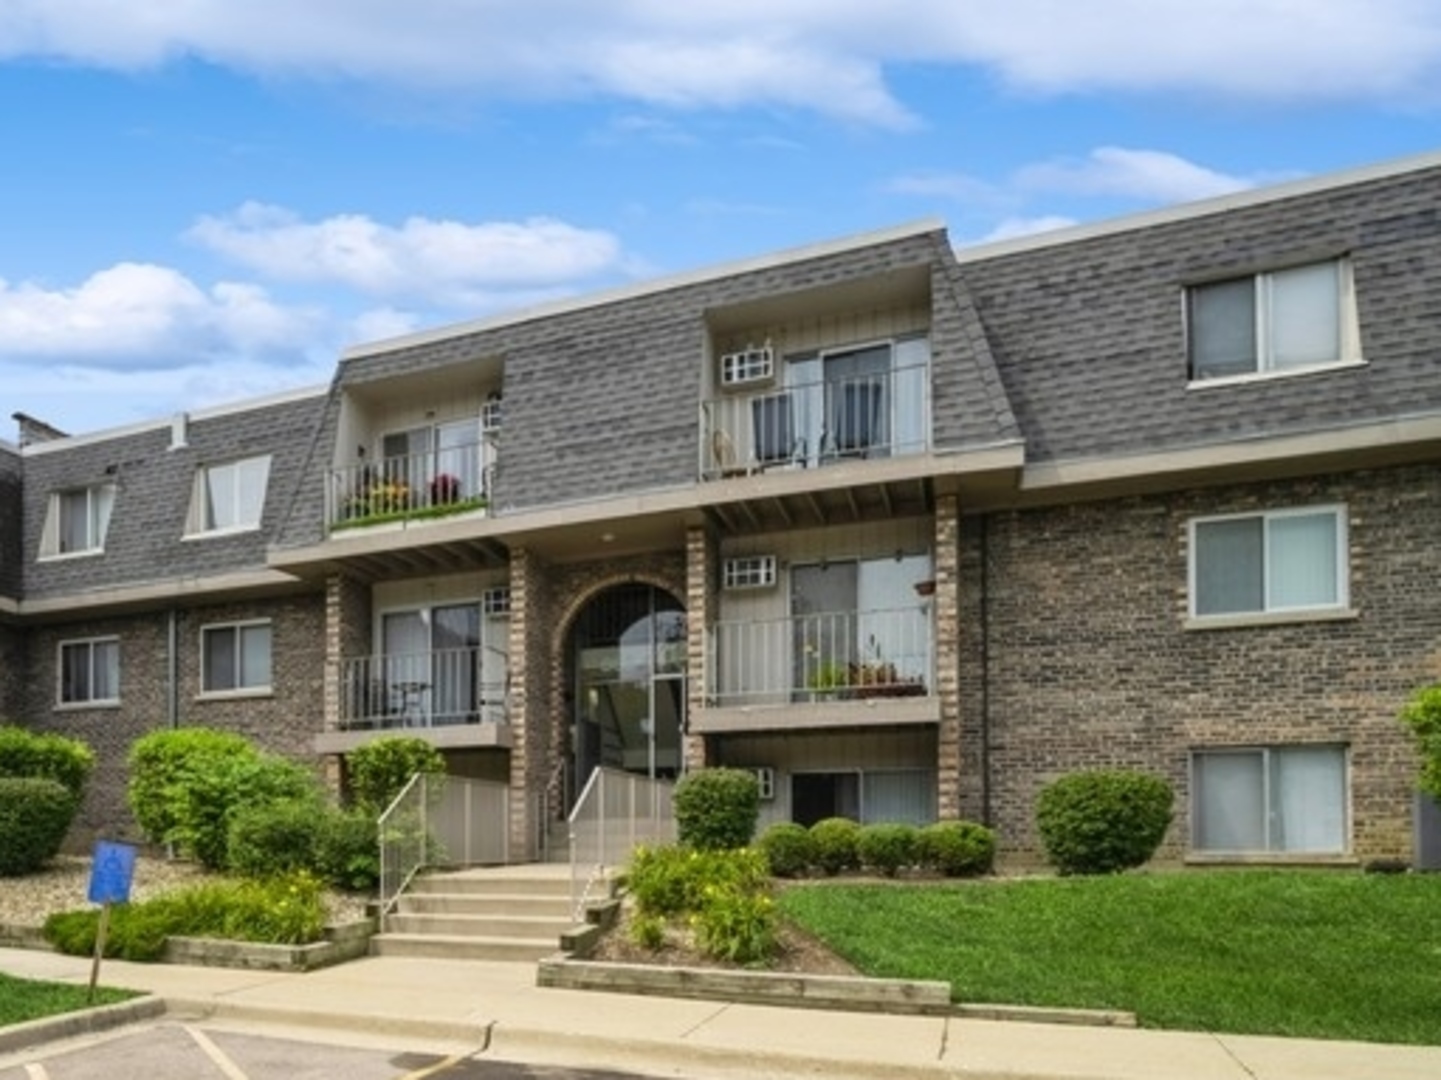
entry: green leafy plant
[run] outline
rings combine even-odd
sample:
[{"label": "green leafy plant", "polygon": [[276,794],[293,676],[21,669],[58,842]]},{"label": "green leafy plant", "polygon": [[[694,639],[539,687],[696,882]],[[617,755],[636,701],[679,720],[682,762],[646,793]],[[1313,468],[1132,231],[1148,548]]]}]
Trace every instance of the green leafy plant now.
[{"label": "green leafy plant", "polygon": [[227,844],[227,863],[230,870],[247,877],[260,878],[280,873],[317,869],[319,836],[327,816],[312,798],[297,800],[266,801],[237,807],[230,816]]},{"label": "green leafy plant", "polygon": [[901,870],[914,864],[916,859],[918,832],[913,825],[890,823],[873,823],[861,827],[857,835],[857,857],[863,866],[889,877],[894,877]]},{"label": "green leafy plant", "polygon": [[377,816],[388,808],[416,773],[445,773],[444,756],[429,741],[411,736],[388,736],[371,741],[346,755],[347,786],[352,805]]},{"label": "green leafy plant", "polygon": [[1170,785],[1162,778],[1131,770],[1095,770],[1069,774],[1044,787],[1037,800],[1037,825],[1049,859],[1061,874],[1105,874],[1140,866],[1153,857],[1173,817],[1173,794]]},{"label": "green leafy plant", "polygon": [[815,844],[810,832],[803,826],[793,822],[777,822],[767,827],[758,838],[756,845],[766,859],[772,874],[779,877],[795,878],[805,875],[816,860]]},{"label": "green leafy plant", "polygon": [[698,945],[710,956],[741,964],[760,964],[773,955],[776,947],[776,916],[773,902],[767,889],[747,889],[732,885],[710,887],[690,922]]},{"label": "green leafy plant", "polygon": [[755,775],[750,770],[730,768],[710,768],[688,773],[674,788],[674,806],[679,840],[682,845],[702,850],[723,850],[745,847],[753,837],[759,813],[759,786]]},{"label": "green leafy plant", "polygon": [[78,802],[83,793],[84,786],[95,765],[95,753],[83,742],[55,734],[38,733],[13,726],[2,726],[0,730],[0,777],[31,778],[47,778],[61,783]]},{"label": "green leafy plant", "polygon": [[320,820],[316,843],[316,871],[337,888],[361,892],[375,890],[380,875],[378,834],[375,819],[364,811],[328,808]]},{"label": "green leafy plant", "polygon": [[948,877],[976,876],[990,873],[993,868],[996,849],[996,836],[992,830],[977,823],[966,821],[945,821],[931,824],[920,830],[917,843],[918,857],[923,866]]},{"label": "green leafy plant", "polygon": [[1441,801],[1441,682],[1418,690],[1407,703],[1401,714],[1401,719],[1411,730],[1416,740],[1421,759],[1421,764],[1418,782],[1420,788]]},{"label": "green leafy plant", "polygon": [[77,808],[76,797],[59,781],[43,777],[0,777],[0,876],[18,876],[36,871],[58,852]]},{"label": "green leafy plant", "polygon": [[130,775],[127,787],[127,798],[132,813],[147,839],[156,844],[168,843],[188,805],[186,789],[194,776],[205,771],[211,764],[239,756],[254,756],[258,751],[249,741],[237,734],[206,728],[178,728],[153,731],[137,739],[131,746],[127,760]]},{"label": "green leafy plant", "polygon": [[658,915],[638,914],[630,920],[629,929],[631,940],[641,947],[651,951],[659,950],[665,942],[666,920]]},{"label": "green leafy plant", "polygon": [[318,812],[321,805],[320,787],[313,774],[297,762],[274,755],[256,753],[212,761],[189,774],[176,793],[176,824],[165,837],[208,869],[223,870],[229,867],[228,841],[231,816],[242,808],[282,801],[307,801]]},{"label": "green leafy plant", "polygon": [[826,875],[834,875],[843,871],[856,868],[859,862],[857,849],[860,827],[858,823],[848,818],[832,817],[817,822],[809,828],[815,848],[815,863]]},{"label": "green leafy plant", "polygon": [[762,889],[768,887],[769,870],[764,857],[758,850],[745,848],[720,851],[705,851],[673,845],[655,847],[638,847],[633,855],[627,876],[627,887],[641,913],[662,916],[673,916],[697,909],[703,904],[708,891],[718,888]]}]

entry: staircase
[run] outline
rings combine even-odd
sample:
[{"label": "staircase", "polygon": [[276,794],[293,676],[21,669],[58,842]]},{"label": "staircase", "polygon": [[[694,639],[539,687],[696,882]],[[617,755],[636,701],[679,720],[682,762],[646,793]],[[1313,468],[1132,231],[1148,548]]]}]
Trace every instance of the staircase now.
[{"label": "staircase", "polygon": [[569,866],[562,864],[532,864],[419,874],[383,920],[382,932],[371,938],[371,954],[493,961],[534,962],[559,951],[561,936],[576,925],[571,916]]}]

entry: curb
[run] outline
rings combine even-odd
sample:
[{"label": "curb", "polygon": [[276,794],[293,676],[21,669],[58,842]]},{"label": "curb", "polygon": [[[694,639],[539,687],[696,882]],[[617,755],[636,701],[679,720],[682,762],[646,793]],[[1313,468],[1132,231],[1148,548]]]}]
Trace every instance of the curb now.
[{"label": "curb", "polygon": [[149,995],[132,1000],[20,1023],[0,1029],[0,1053],[11,1053],[48,1042],[106,1031],[119,1027],[157,1018],[167,1011],[167,1002],[158,996]]},{"label": "curb", "polygon": [[487,1043],[489,1025],[476,1022],[427,1020],[376,1013],[356,1013],[298,1009],[293,1007],[251,1004],[203,998],[169,997],[163,1001],[164,1011],[179,1018],[218,1019],[372,1034],[390,1034],[409,1038],[441,1040],[479,1045]]}]

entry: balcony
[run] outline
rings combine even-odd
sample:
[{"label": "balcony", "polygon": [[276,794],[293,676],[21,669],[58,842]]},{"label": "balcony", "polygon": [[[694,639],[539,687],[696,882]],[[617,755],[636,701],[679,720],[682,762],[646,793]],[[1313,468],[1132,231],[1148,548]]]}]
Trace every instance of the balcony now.
[{"label": "balcony", "polygon": [[776,468],[821,467],[834,463],[921,453],[930,447],[930,363],[924,362],[857,372],[855,363],[831,364],[819,358],[788,363],[783,387],[772,383],[752,392],[738,391],[705,401],[701,406],[700,476],[706,481],[748,475]]},{"label": "balcony", "polygon": [[377,463],[360,462],[331,470],[326,493],[326,520],[330,532],[401,522],[447,517],[470,512],[484,511],[488,506],[495,461],[495,447],[489,439],[483,439],[424,452],[388,457]]},{"label": "balcony", "polygon": [[[720,621],[713,626],[709,640],[713,678],[708,704],[717,709],[727,709],[863,702],[880,703],[884,699],[934,699],[932,624],[929,611],[922,606],[897,609],[812,614],[767,620]],[[908,716],[918,710],[910,707],[900,710]],[[931,712],[929,700],[920,711]]]},{"label": "balcony", "polygon": [[463,725],[494,725],[506,721],[507,680],[503,659],[482,663],[482,649],[477,646],[411,654],[367,656],[342,661],[341,678],[340,727],[347,731],[402,730],[412,732]]}]

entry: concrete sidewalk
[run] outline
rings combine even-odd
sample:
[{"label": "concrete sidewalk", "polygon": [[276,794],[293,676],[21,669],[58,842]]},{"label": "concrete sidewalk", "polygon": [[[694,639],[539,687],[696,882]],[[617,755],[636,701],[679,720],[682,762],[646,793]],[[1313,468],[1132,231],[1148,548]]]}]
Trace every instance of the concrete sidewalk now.
[{"label": "concrete sidewalk", "polygon": [[[1366,1078],[1433,1080],[1441,1076],[1441,1047],[1413,1047],[1288,1039],[795,1009],[539,988],[534,965],[387,957],[374,957],[304,974],[105,961],[100,982],[159,995],[174,1015],[419,1040],[486,1049],[484,1057],[541,1064],[581,1065],[687,1077],[824,1075],[828,1077],[938,1077],[1079,1080],[1316,1080]],[[40,951],[0,949],[0,971],[21,977],[88,983],[90,960]]]}]

